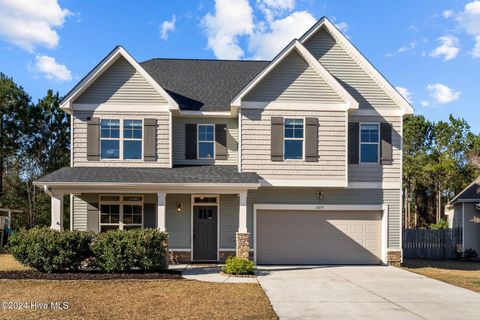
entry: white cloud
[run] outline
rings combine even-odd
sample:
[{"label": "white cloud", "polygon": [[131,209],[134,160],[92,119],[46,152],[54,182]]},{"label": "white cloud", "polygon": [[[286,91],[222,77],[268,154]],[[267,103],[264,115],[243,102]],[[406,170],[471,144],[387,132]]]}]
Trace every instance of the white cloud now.
[{"label": "white cloud", "polygon": [[61,7],[57,0],[0,0],[0,36],[6,40],[32,53],[36,46],[41,46],[51,49],[55,48],[60,40],[56,30],[64,25],[66,17],[70,15],[70,11]]},{"label": "white cloud", "polygon": [[259,2],[263,3],[268,6],[275,9],[289,10],[293,10],[295,7],[296,1],[294,0],[257,0],[257,2]]},{"label": "white cloud", "polygon": [[34,69],[36,71],[44,74],[47,79],[51,80],[55,80],[60,82],[71,81],[72,79],[72,74],[70,70],[64,65],[57,62],[55,58],[44,55],[37,55],[36,58]]},{"label": "white cloud", "polygon": [[272,23],[275,18],[283,14],[283,13],[293,11],[297,2],[294,0],[256,0],[257,7],[263,14],[268,23]]},{"label": "white cloud", "polygon": [[467,3],[462,11],[458,13],[451,13],[450,17],[454,16],[457,22],[460,27],[464,31],[469,35],[473,37],[475,44],[473,48],[469,53],[475,58],[480,58],[480,1],[478,0]]},{"label": "white cloud", "polygon": [[447,19],[453,16],[453,14],[454,14],[452,10],[445,10],[442,12],[442,16]]},{"label": "white cloud", "polygon": [[244,52],[238,42],[238,37],[251,34],[254,28],[252,8],[250,6],[248,0],[215,0],[215,11],[214,15],[208,14],[204,17],[203,22],[207,32],[208,40],[208,47],[213,50],[216,57],[222,59],[239,59],[244,56]]},{"label": "white cloud", "polygon": [[396,86],[396,89],[407,101],[411,103],[412,101],[412,94],[408,89],[404,87]]},{"label": "white cloud", "polygon": [[255,59],[271,59],[277,54],[292,40],[299,37],[315,23],[316,19],[307,11],[297,11],[284,18],[272,21],[267,30],[258,30],[250,37],[249,46],[249,50],[252,52]]},{"label": "white cloud", "polygon": [[167,20],[163,22],[162,23],[160,26],[160,35],[161,39],[165,40],[169,39],[168,38],[169,33],[175,30],[176,17],[174,14],[171,19],[172,20]]},{"label": "white cloud", "polygon": [[434,57],[438,57],[443,56],[443,60],[446,61],[453,59],[457,56],[460,51],[458,38],[453,36],[443,36],[438,38],[438,39],[441,43],[441,45],[435,49],[435,50],[430,53],[430,56]]},{"label": "white cloud", "polygon": [[342,33],[346,33],[347,32],[349,27],[347,23],[345,22],[339,22],[341,23],[336,23],[335,25]]},{"label": "white cloud", "polygon": [[440,104],[446,104],[452,102],[456,100],[460,97],[461,93],[460,91],[456,91],[443,84],[438,83],[434,84],[428,84],[427,89],[430,93],[430,95],[435,101],[436,102]]},{"label": "white cloud", "polygon": [[429,107],[430,105],[429,101],[423,100],[421,102],[421,106],[424,107]]}]

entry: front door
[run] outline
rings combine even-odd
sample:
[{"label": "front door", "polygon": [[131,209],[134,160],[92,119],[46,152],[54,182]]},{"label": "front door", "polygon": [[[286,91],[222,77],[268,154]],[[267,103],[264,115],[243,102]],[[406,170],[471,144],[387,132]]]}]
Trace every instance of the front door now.
[{"label": "front door", "polygon": [[194,206],[193,215],[194,215],[193,236],[193,260],[202,261],[217,261],[217,206]]}]

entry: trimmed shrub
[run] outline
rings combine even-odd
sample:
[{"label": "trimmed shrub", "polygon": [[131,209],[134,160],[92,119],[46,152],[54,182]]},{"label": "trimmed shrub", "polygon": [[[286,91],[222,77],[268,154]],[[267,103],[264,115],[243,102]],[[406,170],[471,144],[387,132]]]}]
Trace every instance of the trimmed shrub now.
[{"label": "trimmed shrub", "polygon": [[112,230],[98,234],[96,238],[91,244],[91,248],[94,256],[93,265],[100,268],[106,272],[125,272],[133,269],[148,270],[161,270],[167,268],[167,234],[161,232],[155,229],[137,229],[128,231]]},{"label": "trimmed shrub", "polygon": [[76,231],[58,231],[47,228],[34,228],[27,230],[23,229],[12,233],[9,238],[9,244],[8,251],[22,264],[36,269],[43,272],[56,272],[77,270],[85,259],[91,256],[90,243],[93,237],[93,233]]},{"label": "trimmed shrub", "polygon": [[221,269],[224,273],[236,275],[246,275],[253,274],[254,266],[254,265],[253,261],[232,256],[232,257],[227,258],[225,264]]}]

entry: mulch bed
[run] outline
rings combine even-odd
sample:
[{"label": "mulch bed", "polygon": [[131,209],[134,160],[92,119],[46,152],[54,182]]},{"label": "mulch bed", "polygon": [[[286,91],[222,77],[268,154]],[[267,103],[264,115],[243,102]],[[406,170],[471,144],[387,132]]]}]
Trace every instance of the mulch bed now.
[{"label": "mulch bed", "polygon": [[32,270],[28,270],[24,271],[0,271],[0,279],[31,280],[123,280],[138,279],[142,280],[169,279],[183,279],[181,271],[173,270],[167,270],[160,272],[150,272],[134,271],[123,273],[105,273],[97,271],[83,271],[59,273],[45,273]]}]

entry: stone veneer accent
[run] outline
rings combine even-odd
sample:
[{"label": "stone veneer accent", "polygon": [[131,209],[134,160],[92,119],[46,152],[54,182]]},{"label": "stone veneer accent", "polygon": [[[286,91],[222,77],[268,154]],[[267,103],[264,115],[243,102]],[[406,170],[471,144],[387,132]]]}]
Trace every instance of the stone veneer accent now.
[{"label": "stone veneer accent", "polygon": [[[224,262],[227,258],[234,256],[236,256],[236,252],[234,251],[219,251],[219,260],[220,262]],[[254,256],[252,255],[254,254],[251,250],[249,253],[249,259],[252,260],[253,260]]]},{"label": "stone veneer accent", "polygon": [[400,266],[402,261],[402,251],[400,250],[393,250],[391,251],[387,251],[387,261],[388,265],[396,266]]},{"label": "stone veneer accent", "polygon": [[170,259],[169,259],[171,264],[188,263],[192,262],[191,261],[191,252],[189,251],[170,251]]},{"label": "stone veneer accent", "polygon": [[249,259],[249,250],[250,248],[249,243],[250,233],[238,233],[237,231],[236,236],[236,256],[240,258],[247,259]]}]

